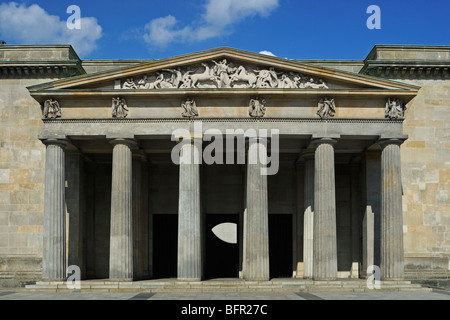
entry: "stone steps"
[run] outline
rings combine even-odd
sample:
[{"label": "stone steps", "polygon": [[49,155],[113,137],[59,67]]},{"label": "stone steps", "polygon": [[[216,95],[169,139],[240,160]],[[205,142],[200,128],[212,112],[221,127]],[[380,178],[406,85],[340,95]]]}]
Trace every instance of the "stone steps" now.
[{"label": "stone steps", "polygon": [[450,270],[434,269],[420,269],[416,270],[405,270],[404,277],[405,275],[405,279],[412,280],[420,280],[441,279],[445,279],[450,280]]},{"label": "stone steps", "polygon": [[[81,289],[76,291],[87,292],[151,292],[156,293],[160,292],[175,293],[181,292],[204,293],[253,292],[364,292],[387,291],[430,291],[433,289],[424,287],[419,284],[414,284],[409,281],[385,281],[381,282],[380,289],[369,289],[365,280],[353,279],[349,280],[327,281],[317,281],[298,279],[276,279],[269,281],[248,281],[236,279],[213,280],[201,281],[178,281],[170,279],[168,280],[150,280],[127,282],[122,282],[103,280],[87,280],[81,281]],[[26,285],[24,290],[28,291],[51,292],[72,292],[73,290],[67,288],[66,282],[39,281],[32,285]]]}]

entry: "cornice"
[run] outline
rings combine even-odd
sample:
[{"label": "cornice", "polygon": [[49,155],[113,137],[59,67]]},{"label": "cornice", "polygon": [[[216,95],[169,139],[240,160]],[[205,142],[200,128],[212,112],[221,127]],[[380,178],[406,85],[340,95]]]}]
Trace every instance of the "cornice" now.
[{"label": "cornice", "polygon": [[129,77],[143,76],[148,73],[165,69],[170,68],[187,66],[206,61],[225,58],[234,59],[244,64],[252,64],[269,66],[277,69],[297,72],[318,78],[331,79],[335,81],[347,83],[351,86],[353,85],[391,90],[393,89],[410,90],[413,92],[417,92],[419,88],[408,84],[400,83],[356,73],[349,72],[306,63],[258,54],[230,48],[218,48],[181,56],[148,62],[126,67],[60,80],[44,84],[36,85],[29,87],[30,92],[36,92],[40,90],[63,89],[92,86],[98,83],[114,82],[118,79],[123,79]]},{"label": "cornice", "polygon": [[415,90],[393,89],[389,90],[383,89],[367,89],[363,88],[355,89],[351,88],[345,89],[277,89],[279,88],[239,89],[229,88],[227,89],[148,89],[150,90],[138,89],[133,90],[125,89],[74,89],[60,90],[50,89],[30,92],[31,96],[39,102],[42,102],[49,97],[65,100],[66,99],[110,99],[117,96],[126,98],[145,99],[167,99],[193,97],[206,97],[255,96],[265,97],[276,96],[280,96],[296,98],[317,98],[328,97],[359,98],[363,97],[372,98],[385,98],[396,97],[404,99],[407,102],[416,96],[419,89]]},{"label": "cornice", "polygon": [[450,78],[450,61],[409,61],[367,60],[360,72],[362,74],[383,78],[416,79],[446,79]]},{"label": "cornice", "polygon": [[71,77],[78,75],[86,74],[86,72],[83,68],[79,60],[57,60],[53,61],[0,61],[0,78],[6,79],[11,78],[31,78],[35,79],[44,78],[64,78]]}]

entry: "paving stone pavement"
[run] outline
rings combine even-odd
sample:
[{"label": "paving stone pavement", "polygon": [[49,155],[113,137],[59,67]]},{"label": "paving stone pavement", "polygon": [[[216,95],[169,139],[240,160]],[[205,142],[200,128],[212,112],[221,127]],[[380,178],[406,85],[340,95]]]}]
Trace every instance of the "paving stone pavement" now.
[{"label": "paving stone pavement", "polygon": [[429,292],[363,292],[359,293],[353,292],[304,292],[292,293],[280,292],[266,293],[268,292],[254,293],[135,293],[131,292],[117,293],[93,293],[81,292],[59,293],[29,292],[10,290],[0,290],[0,300],[147,300],[151,301],[160,300],[242,300],[264,300],[268,301],[281,300],[287,301],[292,300],[450,300],[450,291],[436,290]]}]

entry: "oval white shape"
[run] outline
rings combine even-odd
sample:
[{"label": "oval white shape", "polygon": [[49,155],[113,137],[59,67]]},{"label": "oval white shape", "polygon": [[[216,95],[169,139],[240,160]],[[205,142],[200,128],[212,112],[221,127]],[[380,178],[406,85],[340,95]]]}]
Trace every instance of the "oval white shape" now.
[{"label": "oval white shape", "polygon": [[222,223],[215,226],[215,227],[211,229],[214,234],[220,239],[225,242],[232,244],[236,244],[237,242],[237,224],[235,223]]}]

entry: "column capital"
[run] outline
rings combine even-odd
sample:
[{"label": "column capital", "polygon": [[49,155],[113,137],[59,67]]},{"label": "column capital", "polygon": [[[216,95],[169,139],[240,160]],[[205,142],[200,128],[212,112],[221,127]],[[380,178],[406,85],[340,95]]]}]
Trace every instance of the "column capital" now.
[{"label": "column capital", "polygon": [[191,145],[189,144],[202,145],[203,143],[203,134],[199,133],[192,133],[188,135],[181,135],[175,136],[176,140],[171,140],[173,141],[177,144],[183,143],[183,145]]},{"label": "column capital", "polygon": [[387,146],[390,145],[396,145],[400,146],[406,139],[404,138],[380,138],[382,139],[378,140],[378,144],[379,144],[382,150]]},{"label": "column capital", "polygon": [[312,141],[311,142],[314,146],[316,149],[319,145],[324,144],[328,144],[334,146],[337,142],[337,138],[333,137],[313,137]]},{"label": "column capital", "polygon": [[315,150],[311,149],[306,149],[301,152],[300,157],[302,159],[305,161],[309,160],[313,160],[315,156]]},{"label": "column capital", "polygon": [[111,144],[114,146],[121,144],[124,145],[128,146],[131,149],[136,149],[137,147],[137,143],[134,139],[122,138],[115,138],[109,140],[110,144]]},{"label": "column capital", "polygon": [[132,159],[135,160],[143,162],[145,162],[147,161],[145,153],[141,150],[137,150],[137,151],[132,153]]},{"label": "column capital", "polygon": [[64,149],[67,147],[68,143],[69,143],[67,139],[49,138],[50,139],[45,139],[41,140],[43,144],[47,146],[51,145],[55,145],[59,146]]}]

